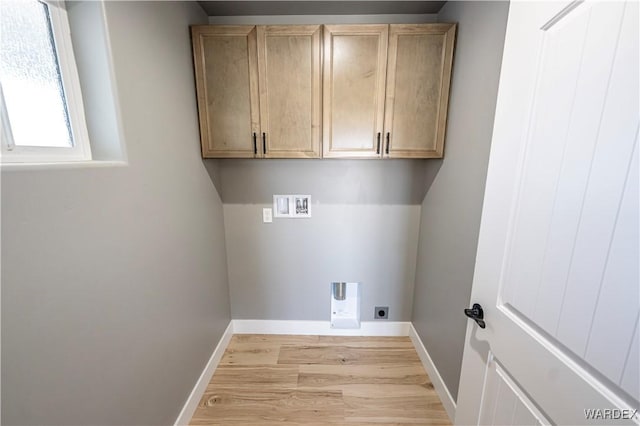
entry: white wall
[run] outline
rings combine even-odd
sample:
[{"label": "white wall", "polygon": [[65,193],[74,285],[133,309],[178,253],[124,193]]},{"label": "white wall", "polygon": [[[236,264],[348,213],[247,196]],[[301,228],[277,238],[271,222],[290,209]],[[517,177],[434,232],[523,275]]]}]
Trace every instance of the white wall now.
[{"label": "white wall", "polygon": [[126,159],[126,151],[123,140],[118,94],[115,85],[115,79],[111,57],[110,39],[106,36],[107,32],[106,23],[103,17],[104,12],[103,3],[96,1],[66,2],[67,10],[71,32],[74,36],[72,41],[78,70],[83,98],[86,122],[88,130],[91,136],[91,153],[93,160],[108,161],[118,161]]},{"label": "white wall", "polygon": [[200,157],[198,127],[188,25],[208,21],[197,3],[139,2],[107,2],[106,7],[128,162],[120,167],[45,168],[2,171],[2,424],[157,425],[174,421],[230,319],[222,204]]},{"label": "white wall", "polygon": [[454,62],[444,159],[422,203],[419,243],[412,322],[453,397],[457,396],[467,319],[462,312],[469,303],[489,151],[492,131],[508,7],[508,2],[457,1],[447,3],[439,13],[439,22],[459,22]]}]

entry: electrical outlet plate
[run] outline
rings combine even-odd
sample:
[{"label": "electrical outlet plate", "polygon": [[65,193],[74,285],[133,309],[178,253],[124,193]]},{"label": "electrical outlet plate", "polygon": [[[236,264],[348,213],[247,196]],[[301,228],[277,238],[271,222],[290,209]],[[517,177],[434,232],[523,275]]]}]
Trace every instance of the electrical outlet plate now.
[{"label": "electrical outlet plate", "polygon": [[376,306],[375,309],[374,314],[374,318],[377,319],[388,319],[388,315],[389,307],[385,306]]},{"label": "electrical outlet plate", "polygon": [[263,208],[263,223],[271,223],[273,219],[272,210],[271,208]]}]

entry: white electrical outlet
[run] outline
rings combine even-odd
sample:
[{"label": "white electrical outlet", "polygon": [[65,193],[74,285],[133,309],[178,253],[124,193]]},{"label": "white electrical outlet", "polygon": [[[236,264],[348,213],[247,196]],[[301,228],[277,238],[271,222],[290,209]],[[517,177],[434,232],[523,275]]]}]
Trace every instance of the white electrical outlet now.
[{"label": "white electrical outlet", "polygon": [[271,208],[263,208],[263,223],[272,223],[273,219],[272,210]]}]

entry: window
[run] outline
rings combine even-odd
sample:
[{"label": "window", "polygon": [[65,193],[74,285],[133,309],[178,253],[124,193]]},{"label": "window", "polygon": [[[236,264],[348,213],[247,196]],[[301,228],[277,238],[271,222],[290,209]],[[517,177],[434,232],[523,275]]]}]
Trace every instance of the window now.
[{"label": "window", "polygon": [[30,0],[1,0],[0,7],[1,48],[0,53],[0,111],[2,122],[2,162],[44,162],[90,160],[91,156],[77,68],[74,57],[66,9],[63,2]]}]

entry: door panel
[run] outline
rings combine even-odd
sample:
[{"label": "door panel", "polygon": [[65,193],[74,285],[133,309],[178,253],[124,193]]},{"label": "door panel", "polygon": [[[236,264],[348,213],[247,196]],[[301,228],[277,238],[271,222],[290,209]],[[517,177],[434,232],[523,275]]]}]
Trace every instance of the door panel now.
[{"label": "door panel", "polygon": [[[537,74],[538,86],[531,102],[530,133],[525,136],[527,148],[508,256],[505,260],[507,267],[502,293],[502,300],[614,382],[618,383],[632,336],[638,312],[639,299],[637,257],[630,256],[637,248],[637,220],[622,220],[621,213],[638,218],[638,187],[632,163],[637,164],[637,155],[632,155],[637,127],[637,107],[618,111],[620,105],[633,105],[637,84],[629,86],[633,64],[631,22],[627,21],[620,32],[610,30],[620,25],[625,7],[623,3],[583,5],[547,27],[540,52],[540,68]],[[598,303],[598,299],[608,298],[608,304]],[[617,333],[609,332],[616,323]],[[615,296],[627,295],[616,302]],[[591,356],[587,358],[587,342]],[[595,365],[588,359],[599,360]]]},{"label": "door panel", "polygon": [[[456,423],[473,423],[488,410],[478,397],[482,389],[476,372],[496,357],[512,379],[549,422],[559,424],[638,423],[639,417],[627,418],[640,406],[637,375],[638,353],[638,320],[640,313],[638,206],[638,133],[640,110],[638,103],[638,2],[582,2],[556,3],[511,3],[509,18],[472,297],[484,306],[487,329],[468,327]],[[619,417],[585,418],[588,409],[612,409]]]},{"label": "door panel", "polygon": [[[544,260],[544,240],[538,237],[546,231],[553,209],[554,189],[556,185],[563,158],[563,150],[575,92],[575,84],[570,84],[579,74],[581,62],[581,50],[575,48],[586,33],[589,15],[583,7],[550,28],[551,33],[546,33],[540,53],[542,66],[538,73],[539,82],[537,90],[531,100],[532,108],[531,115],[535,116],[535,120],[530,129],[530,135],[524,135],[525,139],[533,140],[537,143],[528,143],[527,167],[520,191],[519,209],[514,231],[507,282],[515,285],[507,285],[503,292],[505,301],[512,304],[525,315],[531,316],[534,308],[539,280],[540,266]],[[589,163],[590,154],[580,159]]]},{"label": "door panel", "polygon": [[[613,62],[612,59],[616,49],[618,33],[605,26],[597,27],[591,29],[585,40],[583,62],[580,72],[576,77],[575,101],[573,102],[571,122],[564,144],[563,162],[557,182],[556,192],[546,248],[546,256],[542,270],[537,302],[533,316],[536,322],[548,332],[555,333],[558,324],[565,287],[569,274],[569,265],[573,251],[573,244],[578,231],[578,223],[576,219],[580,214],[585,194],[589,183],[592,160],[599,138],[600,117],[604,110]],[[622,14],[622,5],[618,4],[604,10],[598,10],[605,6],[596,4],[593,12],[598,12],[594,19],[607,17],[615,22]]]},{"label": "door panel", "polygon": [[385,131],[389,136],[389,148],[387,152],[385,139],[385,155],[390,157],[419,158],[436,158],[442,156],[445,130],[455,31],[455,24],[437,24],[419,25],[399,24],[390,26],[385,119]]},{"label": "door panel", "polygon": [[[623,372],[626,365],[633,362],[638,363],[638,359],[627,359],[633,347],[632,342],[637,327],[639,311],[637,302],[640,298],[638,261],[640,257],[638,241],[639,241],[638,222],[639,215],[638,202],[639,186],[637,140],[631,169],[627,177],[624,194],[619,202],[619,209],[612,234],[605,244],[609,246],[607,253],[607,259],[600,280],[597,299],[595,303],[585,346],[585,358],[587,362],[614,382],[622,385]],[[631,394],[635,399],[640,400],[640,394],[637,389]]]},{"label": "door panel", "polygon": [[388,29],[389,25],[326,25],[324,29],[323,122],[323,157],[334,157],[378,158],[381,154],[381,148],[378,144],[378,133],[382,144]]},{"label": "door panel", "polygon": [[[634,146],[637,142],[639,116],[638,101],[638,3],[627,4],[621,28],[604,110],[601,116],[597,147],[592,161],[589,182],[583,204],[579,231],[576,237],[573,258],[565,292],[564,306],[558,325],[558,338],[577,353],[584,352],[590,329],[581,319],[580,311],[593,312],[596,305],[607,263],[611,240],[618,216],[621,198],[629,173]],[[638,302],[637,281],[635,294],[627,294]],[[614,21],[609,24],[615,29],[621,25]],[[640,308],[636,305],[635,315]],[[637,203],[634,209],[638,215]],[[593,10],[594,19],[597,12]]]},{"label": "door panel", "polygon": [[320,78],[320,37],[321,29],[319,25],[302,26],[258,26],[258,57],[260,81],[260,103],[261,131],[265,137],[265,158],[320,158],[321,87]]},{"label": "door panel", "polygon": [[259,132],[258,86],[256,42],[256,30],[254,26],[194,26],[192,30],[195,66],[203,157],[254,157],[253,132]]},{"label": "door panel", "polygon": [[640,335],[640,318],[636,323],[635,333],[628,353],[625,368],[622,374],[621,383],[622,388],[631,395],[640,395],[640,373],[639,369],[640,365],[640,343],[639,339]]},{"label": "door panel", "polygon": [[483,404],[480,411],[479,424],[484,425],[546,425],[551,424],[513,380],[493,355],[489,353],[489,360],[487,366],[482,400]]}]

